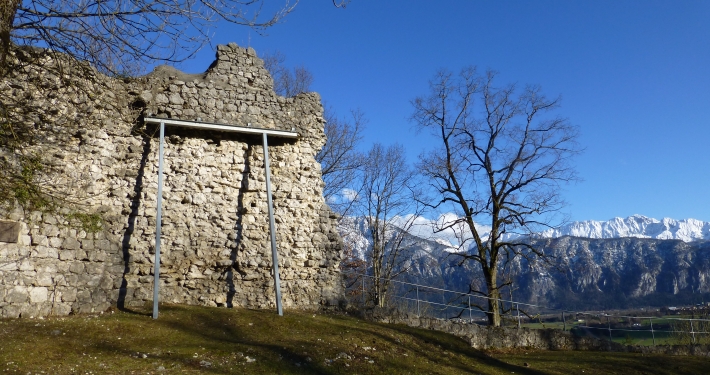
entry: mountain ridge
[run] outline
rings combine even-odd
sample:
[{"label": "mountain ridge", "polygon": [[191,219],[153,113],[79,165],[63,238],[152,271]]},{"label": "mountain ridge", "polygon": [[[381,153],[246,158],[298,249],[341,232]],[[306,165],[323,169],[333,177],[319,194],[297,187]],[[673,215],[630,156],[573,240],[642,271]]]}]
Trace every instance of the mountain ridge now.
[{"label": "mountain ridge", "polygon": [[[505,276],[511,280],[516,290],[512,297],[521,302],[575,309],[596,309],[698,302],[710,299],[710,238],[704,234],[710,223],[692,219],[680,220],[667,219],[659,220],[636,215],[624,219],[618,218],[603,222],[592,221],[572,223],[566,228],[529,239],[535,247],[540,248],[556,264],[518,258],[508,265]],[[401,275],[399,280],[450,290],[466,292],[472,284],[480,283],[482,277],[479,267],[473,262],[461,263],[456,254],[460,252],[435,237],[422,237],[417,234],[409,235],[405,262],[402,267],[408,271]],[[367,227],[365,218],[349,218],[348,240],[359,258],[364,260],[368,253]],[[595,232],[600,236],[618,235],[618,237],[598,238],[580,236],[581,230],[603,227],[605,222],[608,230]],[[483,285],[474,285],[478,290]],[[433,295],[429,298],[440,298]]]},{"label": "mountain ridge", "polygon": [[557,238],[565,236],[599,239],[622,238],[629,237],[659,239],[665,240],[676,239],[688,242],[703,240],[710,240],[710,222],[705,222],[691,218],[679,220],[668,218],[664,218],[660,220],[636,214],[625,218],[616,217],[606,221],[597,221],[593,220],[577,221],[555,228],[542,231],[538,235],[543,238]]}]

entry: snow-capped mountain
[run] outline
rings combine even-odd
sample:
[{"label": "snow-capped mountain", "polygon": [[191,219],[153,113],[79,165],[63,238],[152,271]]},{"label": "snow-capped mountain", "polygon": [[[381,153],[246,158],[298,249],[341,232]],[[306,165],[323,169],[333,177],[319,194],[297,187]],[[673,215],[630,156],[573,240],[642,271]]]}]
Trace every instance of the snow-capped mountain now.
[{"label": "snow-capped mountain", "polygon": [[601,239],[633,237],[640,238],[663,239],[675,239],[690,242],[700,240],[710,240],[710,222],[705,222],[693,219],[678,220],[667,218],[660,220],[640,215],[633,215],[624,219],[619,217],[606,221],[584,221],[574,222],[556,229],[551,229],[541,232],[540,236],[546,238],[556,238],[566,236]]},{"label": "snow-capped mountain", "polygon": [[[633,238],[643,238],[665,240],[680,240],[686,242],[710,240],[710,223],[694,219],[677,220],[669,218],[660,220],[640,215],[633,215],[626,218],[617,217],[607,221],[597,221],[591,220],[573,222],[555,229],[549,229],[538,233],[537,238],[558,238],[567,236],[594,239]],[[408,232],[413,236],[442,245],[447,252],[454,252],[462,250],[457,245],[458,240],[451,230],[437,232],[433,229],[437,223],[446,220],[453,221],[455,218],[443,216],[435,220],[418,218]],[[350,245],[357,256],[363,259],[366,250],[371,246],[366,236],[370,229],[364,217],[346,217],[341,221],[339,230],[345,243]],[[488,233],[488,227],[481,226],[481,235],[485,237]],[[396,219],[393,224],[398,227]]]},{"label": "snow-capped mountain", "polygon": [[[517,257],[503,272],[515,285],[514,298],[522,302],[576,309],[598,309],[655,305],[693,303],[710,298],[710,223],[694,220],[654,219],[638,215],[624,219],[618,218],[607,221],[587,221],[573,223],[554,231],[544,232],[541,237],[528,239],[529,243],[549,256],[549,263]],[[473,262],[463,262],[455,253],[460,250],[451,246],[449,239],[420,229],[408,235],[402,266],[407,272],[399,276],[399,280],[450,290],[467,291],[470,286],[483,279],[479,267]],[[345,243],[359,259],[365,259],[370,248],[367,221],[362,218],[344,218],[340,228]]]}]

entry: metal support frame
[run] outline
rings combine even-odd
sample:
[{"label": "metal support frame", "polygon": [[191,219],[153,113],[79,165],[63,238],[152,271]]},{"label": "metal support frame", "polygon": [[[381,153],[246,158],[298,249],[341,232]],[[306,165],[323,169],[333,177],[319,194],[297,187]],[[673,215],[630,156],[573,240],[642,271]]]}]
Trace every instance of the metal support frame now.
[{"label": "metal support frame", "polygon": [[268,137],[266,133],[263,133],[263,147],[265,170],[266,183],[268,207],[269,223],[272,255],[273,267],[274,285],[276,296],[276,302],[278,315],[282,317],[283,313],[281,295],[277,248],[276,243],[276,236],[275,221],[273,212],[272,189],[271,191],[270,172],[268,145]]},{"label": "metal support frame", "polygon": [[516,303],[517,319],[517,328],[520,329],[521,327],[521,319],[519,305],[520,304]]},{"label": "metal support frame", "polygon": [[693,321],[694,320],[690,319],[690,323],[692,339],[694,345],[696,343],[695,336],[695,334],[693,325]]},{"label": "metal support frame", "polygon": [[267,135],[286,138],[298,138],[298,134],[292,131],[286,131],[246,126],[240,126],[192,121],[148,117],[144,119],[145,123],[160,124],[159,164],[158,169],[158,182],[155,255],[154,274],[153,313],[153,320],[158,318],[159,287],[160,257],[162,214],[163,165],[164,141],[164,131],[165,125],[170,125],[193,128],[261,135],[263,140],[264,156],[264,166],[265,170],[271,245],[273,265],[273,272],[277,311],[279,316],[283,315],[278,262],[278,253],[276,245],[276,236],[275,221],[273,211],[273,202],[271,186]]},{"label": "metal support frame", "polygon": [[609,336],[610,341],[613,341],[612,334],[610,319],[610,315],[608,314],[606,314],[608,326],[608,330]]},{"label": "metal support frame", "polygon": [[653,346],[656,346],[655,335],[655,333],[653,327],[652,318],[649,318],[650,325],[652,336],[653,342]]},{"label": "metal support frame", "polygon": [[563,329],[563,331],[566,331],[566,321],[564,311],[563,309],[562,313]]},{"label": "metal support frame", "polygon": [[365,277],[363,274],[362,279],[362,300],[363,308],[365,307],[366,303],[365,286]]},{"label": "metal support frame", "polygon": [[162,218],[162,200],[163,178],[163,162],[164,140],[164,133],[165,123],[161,121],[160,126],[159,161],[158,176],[157,208],[156,219],[156,234],[155,249],[154,272],[154,282],[153,305],[153,319],[158,319],[159,286],[160,260],[160,254]]}]

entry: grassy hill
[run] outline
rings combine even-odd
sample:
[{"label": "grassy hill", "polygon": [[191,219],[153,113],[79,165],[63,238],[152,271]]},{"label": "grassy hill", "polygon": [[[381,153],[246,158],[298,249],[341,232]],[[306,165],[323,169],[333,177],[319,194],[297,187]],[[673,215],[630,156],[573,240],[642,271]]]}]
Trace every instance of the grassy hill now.
[{"label": "grassy hill", "polygon": [[282,318],[270,311],[162,305],[159,320],[152,320],[149,307],[128,312],[118,311],[89,316],[73,316],[61,318],[0,320],[0,373],[16,374],[203,374],[527,374],[698,374],[710,372],[710,359],[693,357],[647,356],[622,353],[525,351],[485,352],[470,348],[462,339],[443,333],[400,326],[373,323],[347,316],[287,310]]}]

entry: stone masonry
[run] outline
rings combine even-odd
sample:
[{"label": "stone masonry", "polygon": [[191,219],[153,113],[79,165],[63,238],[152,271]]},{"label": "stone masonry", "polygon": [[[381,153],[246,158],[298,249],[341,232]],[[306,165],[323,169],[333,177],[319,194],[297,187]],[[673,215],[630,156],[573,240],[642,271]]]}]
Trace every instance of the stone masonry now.
[{"label": "stone masonry", "polygon": [[[71,207],[102,216],[102,227],[95,233],[78,225],[69,207],[54,213],[13,211],[0,213],[0,218],[20,227],[16,241],[0,242],[0,317],[40,316],[103,311],[113,306],[128,307],[152,301],[158,170],[158,129],[143,124],[142,115],[295,131],[300,135],[297,140],[269,139],[269,147],[282,294],[285,308],[314,309],[338,303],[342,293],[339,265],[341,243],[335,227],[335,217],[323,200],[320,166],[313,158],[325,143],[323,111],[319,96],[313,92],[286,99],[273,93],[273,81],[254,51],[232,44],[218,47],[216,60],[204,74],[186,74],[169,67],[159,67],[144,77],[129,79],[109,78],[80,63],[47,72],[42,66],[56,67],[65,57],[35,52],[30,58],[17,51],[17,62],[32,58],[36,62],[15,70],[11,78],[0,84],[0,95],[25,103],[30,110],[20,118],[41,131],[41,141],[22,151],[40,153],[46,166],[42,180]],[[160,294],[161,302],[256,308],[275,308],[263,154],[261,137],[172,127],[166,127],[161,254]]]},{"label": "stone masonry", "polygon": [[579,337],[571,332],[557,329],[538,329],[503,327],[493,327],[481,325],[461,319],[440,319],[424,317],[419,317],[413,314],[401,313],[391,310],[377,308],[366,313],[365,318],[383,323],[396,324],[402,324],[412,327],[441,331],[457,336],[465,340],[474,348],[484,350],[532,349],[539,350],[569,350],[623,352],[710,357],[710,345],[669,345],[643,346],[625,345],[594,337]]}]

